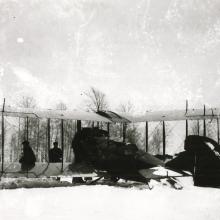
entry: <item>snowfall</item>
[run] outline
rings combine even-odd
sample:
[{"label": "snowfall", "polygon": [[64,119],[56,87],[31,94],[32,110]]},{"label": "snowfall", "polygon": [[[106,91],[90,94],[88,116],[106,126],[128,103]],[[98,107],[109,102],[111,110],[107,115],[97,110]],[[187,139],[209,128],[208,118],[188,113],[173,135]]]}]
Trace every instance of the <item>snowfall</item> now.
[{"label": "snowfall", "polygon": [[194,187],[190,179],[182,181],[183,189],[178,190],[163,184],[152,183],[153,189],[151,190],[147,187],[143,185],[130,185],[129,187],[102,185],[80,185],[68,187],[36,188],[26,189],[28,188],[10,189],[4,189],[0,190],[0,219],[15,220],[35,220],[39,220],[78,219],[82,220],[87,219],[105,220],[112,219],[116,220],[153,219],[171,220],[182,219],[190,219],[197,220],[207,219],[211,220],[216,219],[220,220],[220,189],[216,188]]}]

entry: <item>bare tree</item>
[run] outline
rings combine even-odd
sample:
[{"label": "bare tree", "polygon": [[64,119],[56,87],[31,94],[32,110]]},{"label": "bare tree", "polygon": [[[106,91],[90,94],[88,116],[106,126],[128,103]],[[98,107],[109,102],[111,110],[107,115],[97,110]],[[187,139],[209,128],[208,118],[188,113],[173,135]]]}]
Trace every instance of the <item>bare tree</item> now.
[{"label": "bare tree", "polygon": [[139,130],[137,125],[133,124],[129,124],[127,129],[126,136],[127,142],[138,145],[142,145],[142,136],[140,130]]},{"label": "bare tree", "polygon": [[[202,136],[204,133],[204,122],[203,120],[199,120],[199,121],[194,120],[193,122],[192,120],[192,123],[190,127],[190,134],[193,135],[198,135]],[[217,137],[216,132],[216,126],[217,128],[215,121],[212,121],[206,120],[206,136],[214,139]]]},{"label": "bare tree", "polygon": [[134,111],[134,106],[130,101],[126,101],[128,102],[122,104],[122,102],[119,106],[118,109],[119,111],[124,113],[128,113],[132,114]]},{"label": "bare tree", "polygon": [[[126,142],[139,145],[139,148],[141,144],[142,146],[142,142],[141,133],[138,126],[135,124],[134,123],[132,124],[128,123],[130,124],[127,124],[126,135]],[[129,101],[125,103],[121,103],[117,109],[118,112],[121,112],[131,114],[134,112],[135,108],[133,104]],[[118,136],[122,137],[122,125],[117,123],[117,124],[112,125],[112,129],[111,129],[113,137],[118,137]]]},{"label": "bare tree", "polygon": [[[155,128],[151,134],[150,135],[149,139],[150,139],[149,141],[150,153],[155,154],[160,154],[161,152],[163,140],[163,134],[162,127],[162,123],[160,122]],[[165,139],[167,145],[168,140],[169,139],[167,139],[172,131],[172,129],[168,129],[166,126],[166,130]]]},{"label": "bare tree", "polygon": [[152,154],[156,154],[160,153],[161,145],[163,141],[162,134],[162,130],[157,126],[152,133],[150,138],[152,138],[149,141],[150,151]]},{"label": "bare tree", "polygon": [[[22,129],[22,135],[21,137],[24,141],[27,137],[27,134],[28,136],[31,140],[33,136],[36,129],[37,119],[29,118],[28,117],[22,120],[24,121]],[[29,96],[23,96],[21,100],[19,100],[18,104],[17,102],[17,106],[23,108],[35,108],[36,106],[36,102],[34,98]],[[26,132],[28,127],[28,134]]]},{"label": "bare tree", "polygon": [[36,106],[36,101],[33,97],[29,96],[23,96],[21,100],[18,101],[17,105],[18,107],[27,108],[35,108]]},{"label": "bare tree", "polygon": [[[93,87],[91,87],[88,91],[84,93],[86,97],[85,103],[87,112],[88,111],[96,112],[100,111],[104,111],[107,110],[108,106],[107,100],[106,99],[106,95],[104,93],[97,89]],[[94,124],[94,122],[89,122],[88,121],[87,126],[93,126]],[[100,124],[101,128],[103,127],[103,123],[101,123],[97,122],[97,123],[98,128]]]},{"label": "bare tree", "polygon": [[59,110],[67,110],[67,105],[63,102],[62,101],[56,105],[56,109]]},{"label": "bare tree", "polygon": [[[34,151],[36,156],[37,161],[43,162],[48,161],[47,134],[47,121],[46,119],[42,119],[34,118],[26,117],[28,118],[20,118],[19,121],[19,129],[20,131],[18,135],[19,136],[18,145],[22,145],[21,144],[21,142],[28,139],[30,145]],[[27,108],[36,108],[37,106],[36,102],[34,98],[34,97],[27,96],[23,96],[22,98],[17,104],[18,107]],[[18,147],[21,148],[20,146]]]},{"label": "bare tree", "polygon": [[[18,161],[21,154],[22,146],[21,148],[21,143],[28,138],[29,142],[30,142],[31,146],[35,147],[36,143],[37,120],[38,119],[28,118],[19,118],[18,120],[18,124],[17,128],[19,128],[10,135],[10,161]],[[34,98],[28,96],[24,96],[17,102],[17,106],[21,108],[35,108],[36,106],[36,102]]]},{"label": "bare tree", "polygon": [[[64,161],[71,162],[71,145],[73,136],[75,132],[75,121],[71,120],[65,120],[63,124],[64,132]],[[59,120],[55,120],[51,121],[51,138],[58,141],[58,139],[61,140],[61,120],[57,119]],[[68,109],[66,104],[62,101],[56,105],[56,109],[59,110],[64,111]]]},{"label": "bare tree", "polygon": [[106,110],[108,106],[107,100],[106,99],[106,95],[104,93],[97,89],[93,87],[91,87],[90,90],[84,93],[87,97],[86,103],[87,109],[87,110],[95,112],[100,111]]},{"label": "bare tree", "polygon": [[198,135],[203,132],[202,129],[202,123],[201,125],[200,121],[192,121],[193,124],[190,126],[190,134],[194,135]]}]

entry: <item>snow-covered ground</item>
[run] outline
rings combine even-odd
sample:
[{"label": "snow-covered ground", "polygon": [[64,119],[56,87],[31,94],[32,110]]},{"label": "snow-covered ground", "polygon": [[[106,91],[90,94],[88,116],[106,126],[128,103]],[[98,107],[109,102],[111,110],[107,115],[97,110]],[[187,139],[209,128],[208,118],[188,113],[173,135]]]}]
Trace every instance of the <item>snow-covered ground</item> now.
[{"label": "snow-covered ground", "polygon": [[167,186],[157,185],[151,190],[145,188],[135,187],[127,188],[103,185],[65,187],[51,188],[20,189],[0,190],[0,219],[15,220],[28,220],[35,219],[39,220],[78,219],[82,220],[87,219],[106,220],[110,219],[119,220],[137,219],[144,220],[160,219],[164,220],[189,219],[197,220],[207,219],[211,220],[216,219],[220,219],[220,189],[195,187],[186,182],[184,189],[180,190],[176,190]]}]

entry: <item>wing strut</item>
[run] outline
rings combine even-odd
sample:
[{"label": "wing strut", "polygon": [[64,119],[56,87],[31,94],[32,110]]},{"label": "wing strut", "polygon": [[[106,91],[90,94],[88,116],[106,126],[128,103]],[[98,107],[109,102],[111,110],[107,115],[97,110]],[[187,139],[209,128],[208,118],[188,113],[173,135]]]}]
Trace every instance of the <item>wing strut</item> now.
[{"label": "wing strut", "polygon": [[188,120],[186,118],[186,138],[188,135]]},{"label": "wing strut", "polygon": [[81,131],[81,120],[77,120],[77,132]]},{"label": "wing strut", "polygon": [[219,118],[217,118],[217,140],[219,145],[220,140],[218,139],[220,139],[219,134]]},{"label": "wing strut", "polygon": [[29,141],[29,117],[26,117],[25,123],[26,131],[26,140]]},{"label": "wing strut", "polygon": [[123,143],[125,143],[126,139],[126,134],[127,124],[125,123],[122,124],[123,134]]},{"label": "wing strut", "polygon": [[146,128],[145,126],[145,133],[146,131],[145,136],[146,134],[145,139],[146,143],[144,144],[146,144],[145,149],[147,153],[148,151],[148,121],[146,121],[146,126],[145,124]]},{"label": "wing strut", "polygon": [[5,135],[3,134],[5,133],[4,130],[5,132],[4,127],[4,115],[5,103],[5,99],[4,97],[2,112],[2,121],[1,125],[2,129],[2,175],[4,171],[4,139]]},{"label": "wing strut", "polygon": [[61,172],[63,172],[64,158],[64,122],[62,118],[61,121],[61,142],[62,156],[62,163]]},{"label": "wing strut", "polygon": [[[186,118],[186,138],[188,135],[188,120]],[[185,115],[187,115],[188,111],[188,100],[186,100],[186,110]]]},{"label": "wing strut", "polygon": [[107,130],[108,136],[108,140],[109,142],[110,134],[110,123],[108,121],[107,126]]},{"label": "wing strut", "polygon": [[48,160],[50,163],[49,159],[50,145],[50,138],[51,140],[50,135],[50,118],[48,118],[47,121],[47,140],[48,154]]},{"label": "wing strut", "polygon": [[165,121],[163,121],[163,157],[165,161],[166,147],[166,134],[165,125]]},{"label": "wing strut", "polygon": [[[203,136],[206,137],[206,121],[204,118],[203,123]],[[204,104],[204,117],[206,114],[206,108]]]}]

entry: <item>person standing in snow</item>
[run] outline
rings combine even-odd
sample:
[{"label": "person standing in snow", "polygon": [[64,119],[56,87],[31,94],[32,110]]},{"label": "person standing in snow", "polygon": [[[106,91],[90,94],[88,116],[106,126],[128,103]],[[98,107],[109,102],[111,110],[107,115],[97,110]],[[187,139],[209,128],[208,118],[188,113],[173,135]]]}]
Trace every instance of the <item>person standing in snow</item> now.
[{"label": "person standing in snow", "polygon": [[21,162],[21,168],[23,171],[27,171],[31,169],[35,166],[36,158],[32,149],[30,146],[28,141],[24,141],[23,143],[22,141],[23,148],[23,152],[21,157],[19,161],[20,164]]},{"label": "person standing in snow", "polygon": [[59,148],[58,147],[58,142],[56,141],[53,143],[54,147],[55,148],[50,149],[49,154],[49,162],[54,163],[58,162],[62,162],[62,156],[63,154],[61,149]]}]

